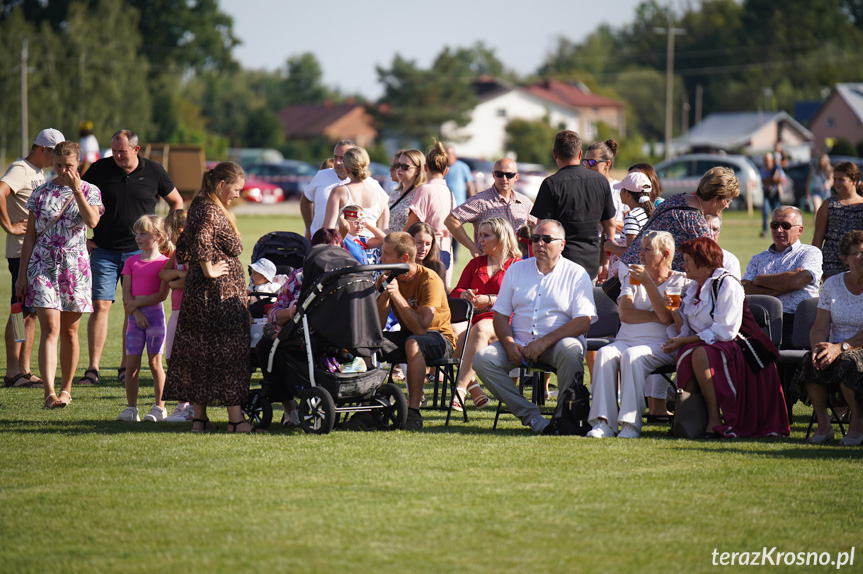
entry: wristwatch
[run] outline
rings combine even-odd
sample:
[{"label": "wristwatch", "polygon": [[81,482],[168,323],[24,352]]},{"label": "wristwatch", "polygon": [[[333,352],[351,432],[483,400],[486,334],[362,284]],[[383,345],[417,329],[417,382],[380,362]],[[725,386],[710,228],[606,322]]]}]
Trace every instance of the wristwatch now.
[{"label": "wristwatch", "polygon": [[842,352],[847,352],[851,350],[851,346],[849,343],[845,342],[844,341],[841,345],[841,348]]}]

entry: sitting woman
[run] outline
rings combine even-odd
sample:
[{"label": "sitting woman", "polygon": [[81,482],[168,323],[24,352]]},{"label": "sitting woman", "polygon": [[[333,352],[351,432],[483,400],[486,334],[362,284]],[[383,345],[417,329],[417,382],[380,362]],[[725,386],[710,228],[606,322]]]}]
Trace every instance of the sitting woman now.
[{"label": "sitting woman", "polygon": [[788,435],[790,431],[784,397],[775,365],[771,364],[754,374],[744,358],[741,347],[733,340],[738,336],[743,320],[744,291],[742,285],[721,266],[723,255],[721,248],[711,239],[700,237],[685,242],[679,249],[683,252],[686,274],[692,281],[684,293],[679,310],[674,312],[675,329],[679,334],[664,343],[662,350],[668,354],[677,352],[677,380],[680,387],[692,392],[702,392],[707,409],[707,431],[702,438],[729,438]]},{"label": "sitting woman", "polygon": [[458,337],[454,356],[458,356],[465,349],[457,382],[457,391],[460,401],[456,401],[453,406],[454,410],[461,411],[464,404],[466,393],[470,392],[471,398],[478,411],[488,405],[489,399],[474,378],[475,374],[472,365],[474,355],[497,339],[492,324],[493,313],[491,309],[494,303],[505,273],[511,264],[520,259],[520,250],[511,224],[503,218],[493,217],[483,222],[479,229],[479,246],[484,254],[471,260],[465,268],[451,297],[469,300],[474,305],[474,314],[471,324],[470,337],[466,339],[463,331]]},{"label": "sitting woman", "polygon": [[851,446],[863,444],[863,358],[863,276],[863,231],[857,230],[845,234],[839,244],[839,250],[843,263],[849,267],[849,271],[831,277],[825,281],[820,295],[816,317],[810,332],[811,353],[804,358],[795,378],[795,385],[803,382],[818,421],[816,433],[809,437],[809,443],[822,443],[832,440],[834,435],[827,409],[828,391],[840,390],[851,410],[851,418],[848,434],[842,439],[841,444]]},{"label": "sitting woman", "polygon": [[406,230],[414,239],[416,247],[416,254],[415,263],[433,271],[443,280],[446,286],[446,269],[444,264],[440,259],[440,254],[433,228],[428,223],[422,222],[415,222]]},{"label": "sitting woman", "polygon": [[[634,438],[639,436],[645,407],[644,394],[644,382],[649,373],[660,366],[674,363],[674,356],[661,351],[662,344],[667,340],[667,326],[673,324],[672,299],[665,299],[673,294],[679,295],[688,282],[685,274],[670,270],[675,251],[674,240],[669,232],[656,231],[647,234],[642,240],[640,254],[641,265],[630,265],[618,300],[621,326],[614,342],[601,348],[597,353],[591,383],[592,401],[589,419],[593,427],[587,436],[595,438],[614,437],[621,422],[620,438]],[[617,405],[618,377],[620,381],[620,411]]]},{"label": "sitting woman", "polygon": [[[268,365],[270,352],[277,335],[282,328],[292,321],[297,311],[298,302],[303,280],[303,269],[299,268],[292,273],[279,292],[275,303],[267,311],[268,324],[261,339],[256,346],[257,359],[264,377],[281,381],[285,380],[284,366],[274,363],[272,373],[266,370]],[[311,246],[320,245],[342,245],[342,237],[336,229],[320,228],[313,236],[311,240]],[[296,401],[290,400],[284,404],[284,412],[281,423],[285,426],[297,426],[299,422]]]}]

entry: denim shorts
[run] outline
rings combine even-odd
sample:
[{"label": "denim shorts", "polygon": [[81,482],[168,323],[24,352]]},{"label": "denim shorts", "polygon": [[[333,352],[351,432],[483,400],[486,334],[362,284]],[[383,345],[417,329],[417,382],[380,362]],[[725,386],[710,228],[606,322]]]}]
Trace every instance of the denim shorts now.
[{"label": "denim shorts", "polygon": [[130,257],[141,253],[141,250],[123,253],[115,252],[95,247],[90,256],[90,262],[92,278],[92,300],[114,301],[118,282],[120,281],[124,263]]},{"label": "denim shorts", "polygon": [[[20,269],[20,258],[8,258],[7,261],[9,270],[11,274],[12,288],[11,303],[13,304],[17,302],[17,298],[15,294],[15,287]],[[27,313],[35,313],[35,307],[22,306],[22,310]]]}]

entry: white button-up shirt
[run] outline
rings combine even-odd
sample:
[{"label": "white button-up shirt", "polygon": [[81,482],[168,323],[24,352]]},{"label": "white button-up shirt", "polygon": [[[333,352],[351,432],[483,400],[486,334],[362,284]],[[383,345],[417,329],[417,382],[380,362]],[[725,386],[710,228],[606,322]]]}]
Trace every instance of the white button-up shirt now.
[{"label": "white button-up shirt", "polygon": [[[493,311],[512,317],[511,322],[514,338],[517,343],[525,345],[550,333],[577,317],[590,317],[591,324],[597,321],[592,282],[583,268],[577,264],[561,257],[550,273],[544,275],[538,270],[535,258],[526,259],[512,264],[505,274]],[[580,340],[584,343],[583,335]]]},{"label": "white button-up shirt", "polygon": [[[718,267],[701,287],[699,297],[699,286],[694,280],[690,283],[682,299],[680,310],[683,320],[683,327],[679,336],[696,335],[708,344],[712,344],[717,341],[731,341],[737,336],[742,323],[742,310],[745,293],[741,283],[730,275],[722,281],[714,307],[713,282],[727,270]],[[669,334],[674,336],[674,326],[670,325]]]}]

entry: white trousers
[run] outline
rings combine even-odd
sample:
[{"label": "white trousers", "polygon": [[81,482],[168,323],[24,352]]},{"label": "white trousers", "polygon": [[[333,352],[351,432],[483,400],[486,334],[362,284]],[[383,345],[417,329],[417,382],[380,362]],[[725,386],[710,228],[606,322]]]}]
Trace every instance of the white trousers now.
[{"label": "white trousers", "polygon": [[[644,392],[645,379],[650,372],[663,365],[674,364],[675,358],[661,350],[661,343],[642,345],[624,341],[616,341],[599,349],[594,363],[591,384],[592,402],[588,421],[593,425],[601,418],[606,419],[610,427],[616,431],[619,423],[631,423],[640,431],[642,424],[642,415],[646,407]],[[618,410],[617,397],[618,377],[620,381],[620,409]]]}]

